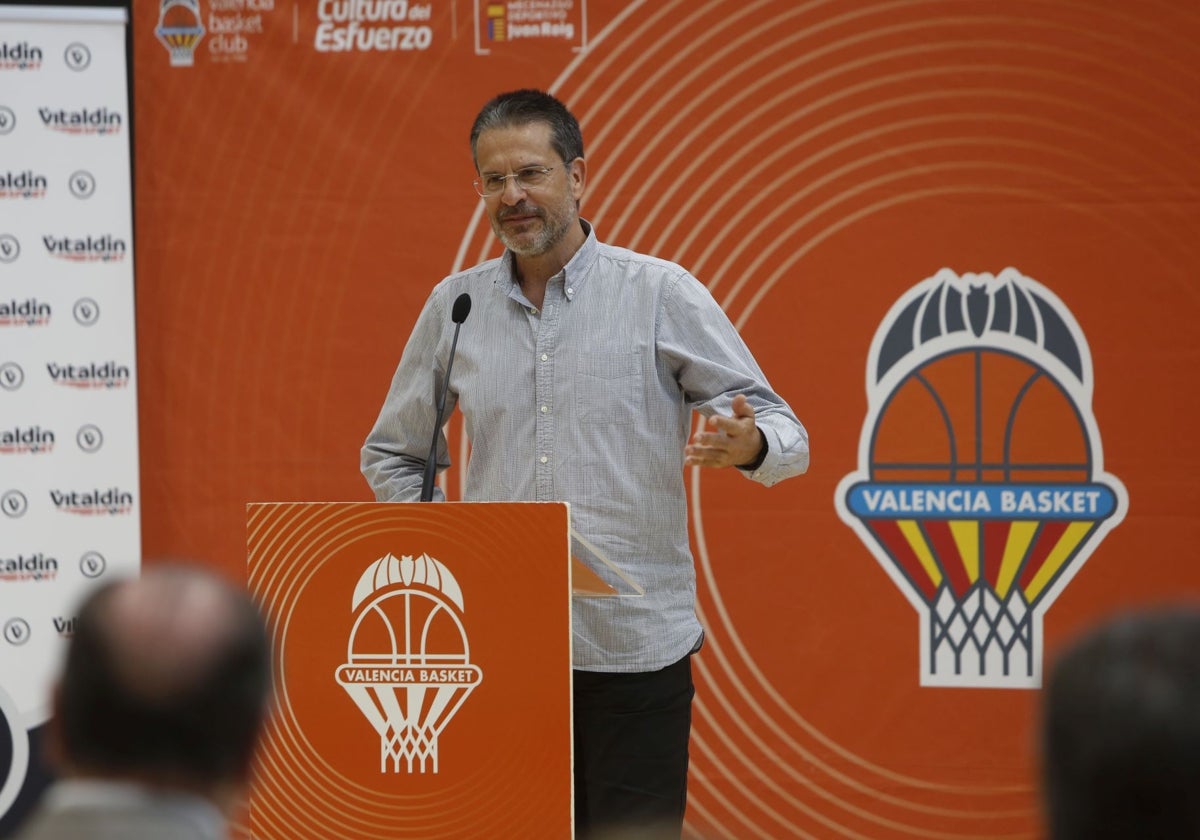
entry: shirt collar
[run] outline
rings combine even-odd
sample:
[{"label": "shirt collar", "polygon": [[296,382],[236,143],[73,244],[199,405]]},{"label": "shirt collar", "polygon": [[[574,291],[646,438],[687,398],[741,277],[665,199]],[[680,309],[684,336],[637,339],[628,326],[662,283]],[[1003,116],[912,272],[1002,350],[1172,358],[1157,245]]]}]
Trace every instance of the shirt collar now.
[{"label": "shirt collar", "polygon": [[[581,217],[579,221],[585,232],[585,241],[564,267],[560,275],[564,281],[564,293],[569,301],[580,291],[597,259],[599,250],[599,244],[592,224]],[[514,279],[514,264],[515,254],[506,248],[501,260],[500,268],[501,272],[495,283],[506,293],[510,293],[517,285]]]},{"label": "shirt collar", "polygon": [[584,243],[568,262],[563,271],[567,299],[572,299],[585,283],[598,257],[599,245],[592,224],[581,218],[580,222],[586,235]]}]

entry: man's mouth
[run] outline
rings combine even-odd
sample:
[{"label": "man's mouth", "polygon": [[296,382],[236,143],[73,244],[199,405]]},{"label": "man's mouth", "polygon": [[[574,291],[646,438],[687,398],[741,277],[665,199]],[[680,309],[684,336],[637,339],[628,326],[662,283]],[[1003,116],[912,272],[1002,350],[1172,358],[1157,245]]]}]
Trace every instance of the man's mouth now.
[{"label": "man's mouth", "polygon": [[535,211],[510,211],[507,213],[502,214],[498,217],[502,223],[514,223],[518,224],[534,220],[540,218],[540,214]]}]

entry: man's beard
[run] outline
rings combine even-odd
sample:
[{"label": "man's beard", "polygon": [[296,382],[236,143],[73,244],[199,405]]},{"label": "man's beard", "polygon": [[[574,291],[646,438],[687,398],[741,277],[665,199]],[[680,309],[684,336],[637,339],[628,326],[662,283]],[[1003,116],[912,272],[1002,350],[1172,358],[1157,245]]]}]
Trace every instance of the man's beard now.
[{"label": "man's beard", "polygon": [[[497,236],[508,249],[521,256],[539,256],[548,252],[564,238],[574,220],[570,212],[554,213],[545,208],[534,207],[523,203],[509,209],[493,218],[492,225]],[[531,239],[522,236],[520,241],[516,241],[501,227],[504,216],[535,215],[541,220],[541,230]]]}]

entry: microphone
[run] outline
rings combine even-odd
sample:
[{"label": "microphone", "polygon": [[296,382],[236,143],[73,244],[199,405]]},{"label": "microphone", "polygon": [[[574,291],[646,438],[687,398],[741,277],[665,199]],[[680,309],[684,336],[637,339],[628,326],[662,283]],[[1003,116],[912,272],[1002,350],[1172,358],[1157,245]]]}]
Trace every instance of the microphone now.
[{"label": "microphone", "polygon": [[463,293],[456,298],[452,307],[451,319],[455,326],[447,367],[441,391],[438,397],[435,422],[433,430],[433,437],[425,465],[420,501],[430,503],[433,499],[433,489],[436,472],[436,462],[438,437],[442,427],[447,393],[453,364],[455,357],[459,330],[469,314],[472,302],[469,294]]}]

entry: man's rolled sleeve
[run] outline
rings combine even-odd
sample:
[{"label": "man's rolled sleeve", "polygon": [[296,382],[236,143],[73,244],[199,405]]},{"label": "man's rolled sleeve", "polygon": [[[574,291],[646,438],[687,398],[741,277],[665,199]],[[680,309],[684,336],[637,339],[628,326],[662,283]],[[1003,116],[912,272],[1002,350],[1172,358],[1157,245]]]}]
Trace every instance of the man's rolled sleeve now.
[{"label": "man's rolled sleeve", "polygon": [[768,451],[762,463],[754,471],[743,471],[747,478],[769,487],[783,480],[806,472],[809,465],[809,446],[807,431],[784,415],[768,415],[755,417],[756,423],[767,441]]}]

